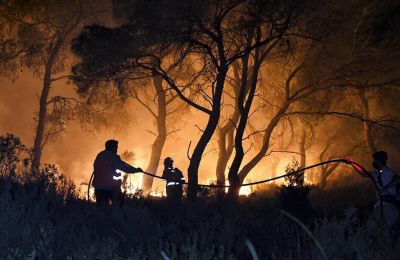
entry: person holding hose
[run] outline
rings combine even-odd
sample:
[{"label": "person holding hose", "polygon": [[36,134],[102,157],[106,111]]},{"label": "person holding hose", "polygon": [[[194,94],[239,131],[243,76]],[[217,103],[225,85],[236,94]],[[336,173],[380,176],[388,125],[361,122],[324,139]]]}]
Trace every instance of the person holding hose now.
[{"label": "person holding hose", "polygon": [[353,167],[359,172],[361,176],[366,177],[372,178],[374,182],[377,189],[377,197],[378,199],[374,206],[374,217],[381,220],[386,223],[388,227],[392,227],[396,222],[399,218],[400,214],[400,194],[399,192],[400,178],[392,169],[387,166],[388,156],[385,151],[378,151],[372,154],[372,165],[374,169],[373,171],[369,172],[353,163]]},{"label": "person holding hose", "polygon": [[93,185],[95,189],[96,205],[99,207],[106,207],[112,205],[113,207],[117,206],[121,207],[123,202],[123,198],[121,190],[122,179],[121,172],[130,173],[144,172],[141,168],[134,167],[123,161],[117,153],[118,149],[118,141],[114,140],[109,140],[105,142],[105,150],[102,151],[97,155],[93,165],[94,166],[93,179]]}]

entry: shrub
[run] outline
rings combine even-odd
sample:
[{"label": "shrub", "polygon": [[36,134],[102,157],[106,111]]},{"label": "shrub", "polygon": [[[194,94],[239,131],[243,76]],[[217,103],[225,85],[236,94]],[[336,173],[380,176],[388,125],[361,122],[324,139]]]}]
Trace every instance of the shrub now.
[{"label": "shrub", "polygon": [[[20,139],[12,134],[8,134],[0,136],[0,175],[4,176],[5,175],[15,175],[18,165],[21,161],[21,157],[23,153],[27,153],[27,149]],[[26,158],[22,160],[26,165],[28,161]]]},{"label": "shrub", "polygon": [[[303,220],[307,218],[311,211],[311,205],[308,196],[312,187],[304,185],[304,178],[303,172],[298,172],[298,173],[285,177],[287,184],[283,184],[278,188],[277,195],[278,205],[285,210],[289,212],[295,216]],[[297,172],[300,169],[299,162],[294,159],[287,165],[285,170],[286,174],[289,174]]]},{"label": "shrub", "polygon": [[[184,201],[181,205],[172,207],[162,199],[144,198],[139,194],[127,198],[123,208],[114,210],[110,209],[97,209],[92,202],[80,199],[76,194],[74,186],[54,165],[46,164],[37,175],[27,175],[19,174],[17,179],[6,173],[0,180],[0,259],[160,259],[163,255],[175,259],[251,259],[255,254],[261,259],[321,259],[321,252],[325,252],[329,259],[397,259],[400,252],[400,242],[393,230],[371,228],[365,221],[359,221],[353,210],[346,209],[344,214],[329,213],[322,216],[315,214],[308,202],[308,194],[311,187],[300,185],[286,185],[279,188],[277,199],[279,205],[298,216],[303,223],[288,217],[273,206],[271,193],[259,194],[240,199],[236,204],[218,199],[206,192],[197,202]],[[345,205],[351,205],[354,196],[347,196]],[[251,252],[249,245],[251,240]]]}]

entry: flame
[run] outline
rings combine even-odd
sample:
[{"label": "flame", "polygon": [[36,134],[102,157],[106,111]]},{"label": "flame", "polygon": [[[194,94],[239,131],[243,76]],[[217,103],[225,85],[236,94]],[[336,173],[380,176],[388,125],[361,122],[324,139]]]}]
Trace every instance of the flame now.
[{"label": "flame", "polygon": [[242,186],[239,191],[239,195],[248,196],[253,193],[251,187],[252,186]]},{"label": "flame", "polygon": [[[248,196],[253,193],[251,186],[244,186],[240,187],[239,191],[239,195],[246,196]],[[225,182],[225,185],[229,185],[229,181],[227,179]],[[225,193],[229,192],[228,191],[228,187],[225,188]]]},{"label": "flame", "polygon": [[164,197],[167,195],[165,193],[157,192],[158,191],[153,191],[149,193],[150,196],[155,197]]},{"label": "flame", "polygon": [[142,173],[139,173],[135,174],[128,174],[127,177],[127,187],[126,192],[129,194],[133,194],[138,191],[142,189],[142,183],[143,175]]}]

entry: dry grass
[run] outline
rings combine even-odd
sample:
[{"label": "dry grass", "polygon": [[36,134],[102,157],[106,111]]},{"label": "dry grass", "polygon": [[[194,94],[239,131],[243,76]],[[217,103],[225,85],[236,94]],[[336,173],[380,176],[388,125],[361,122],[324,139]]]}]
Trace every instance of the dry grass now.
[{"label": "dry grass", "polygon": [[310,259],[321,259],[324,255],[329,259],[379,258],[392,259],[399,255],[400,245],[398,240],[385,231],[373,229],[357,216],[356,209],[341,210],[327,215],[318,209],[300,213],[302,221],[293,216],[297,212],[292,212],[284,216],[271,198],[258,195],[243,199],[238,203],[230,203],[203,196],[195,203],[184,202],[180,207],[172,209],[165,201],[158,199],[129,198],[122,209],[99,211],[94,205],[75,196],[73,187],[57,175],[53,168],[49,167],[40,177],[27,179],[2,177],[0,184],[0,256],[7,259],[24,258],[57,259],[61,258],[78,259],[222,259]]}]

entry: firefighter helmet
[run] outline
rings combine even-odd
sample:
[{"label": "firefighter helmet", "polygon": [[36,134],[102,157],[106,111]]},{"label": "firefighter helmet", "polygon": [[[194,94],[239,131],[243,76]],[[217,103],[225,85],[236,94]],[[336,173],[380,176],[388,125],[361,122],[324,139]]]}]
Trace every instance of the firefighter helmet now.
[{"label": "firefighter helmet", "polygon": [[372,156],[374,160],[378,160],[380,162],[385,164],[385,166],[388,159],[388,156],[386,152],[384,151],[378,151],[374,153],[373,152]]},{"label": "firefighter helmet", "polygon": [[173,160],[171,157],[166,157],[164,160],[164,165],[169,165],[173,164],[174,161]]}]

